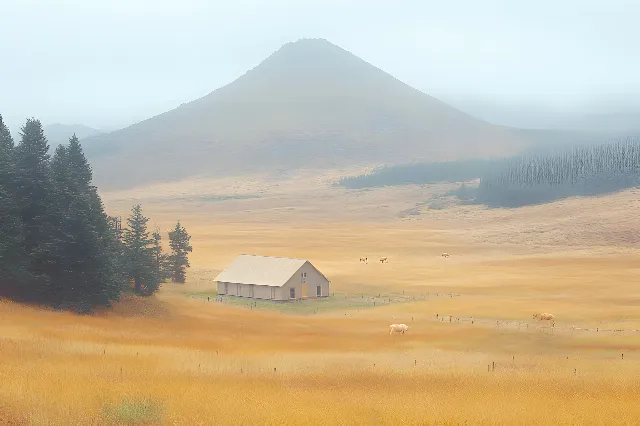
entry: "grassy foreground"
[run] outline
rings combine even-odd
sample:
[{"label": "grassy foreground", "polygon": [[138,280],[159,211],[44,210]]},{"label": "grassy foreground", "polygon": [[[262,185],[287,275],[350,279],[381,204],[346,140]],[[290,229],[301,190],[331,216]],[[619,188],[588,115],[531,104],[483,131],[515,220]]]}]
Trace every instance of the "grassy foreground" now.
[{"label": "grassy foreground", "polygon": [[[1,302],[0,364],[0,416],[5,424],[25,425],[190,424],[245,425],[371,424],[410,425],[477,424],[635,424],[640,416],[640,357],[632,350],[622,361],[616,347],[591,338],[558,336],[541,333],[507,333],[484,327],[421,322],[404,336],[388,336],[384,322],[369,315],[345,320],[328,316],[296,317],[196,301],[165,292],[148,301],[129,297],[113,311],[79,319],[71,314],[38,310]],[[402,303],[382,309],[402,309]]]}]

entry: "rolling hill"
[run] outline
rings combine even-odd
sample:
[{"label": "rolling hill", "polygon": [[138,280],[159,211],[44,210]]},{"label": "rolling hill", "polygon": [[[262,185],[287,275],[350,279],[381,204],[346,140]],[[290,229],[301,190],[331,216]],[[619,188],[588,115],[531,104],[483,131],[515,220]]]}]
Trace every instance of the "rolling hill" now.
[{"label": "rolling hill", "polygon": [[523,148],[529,142],[515,131],[476,119],[407,85],[352,54],[322,39],[305,39],[285,45],[243,76],[205,96],[175,109],[120,130],[86,139],[84,145],[94,168],[97,183],[103,187],[121,188],[162,181],[169,181],[197,175],[217,176],[260,171],[275,172],[279,170],[364,164],[475,158],[511,154]]},{"label": "rolling hill", "polygon": [[55,150],[55,147],[59,145],[68,143],[69,139],[75,134],[80,139],[98,135],[104,133],[99,130],[84,125],[78,124],[67,125],[65,124],[55,123],[45,126],[44,131],[49,143],[51,151]]}]

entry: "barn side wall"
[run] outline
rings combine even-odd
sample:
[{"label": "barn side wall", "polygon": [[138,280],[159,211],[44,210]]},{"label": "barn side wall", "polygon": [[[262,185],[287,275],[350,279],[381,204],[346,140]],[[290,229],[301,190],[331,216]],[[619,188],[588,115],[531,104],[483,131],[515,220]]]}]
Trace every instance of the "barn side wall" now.
[{"label": "barn side wall", "polygon": [[254,285],[254,298],[259,299],[271,300],[271,287],[267,286]]}]

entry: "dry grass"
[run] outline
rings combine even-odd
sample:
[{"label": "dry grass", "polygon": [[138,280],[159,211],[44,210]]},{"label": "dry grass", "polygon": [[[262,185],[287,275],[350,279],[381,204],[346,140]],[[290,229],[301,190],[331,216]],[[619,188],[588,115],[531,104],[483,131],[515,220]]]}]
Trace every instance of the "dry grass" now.
[{"label": "dry grass", "polygon": [[[516,424],[633,424],[640,411],[635,402],[640,395],[640,383],[634,379],[640,372],[640,356],[630,350],[622,361],[618,348],[606,348],[612,337],[589,339],[540,333],[508,333],[479,326],[415,322],[405,336],[388,337],[382,315],[344,320],[328,317],[290,317],[189,300],[167,294],[143,302],[149,307],[158,306],[160,312],[172,312],[174,316],[122,315],[127,308],[139,312],[138,300],[125,300],[116,312],[106,312],[87,318],[2,304],[2,361],[0,401],[13,412],[33,424],[106,424],[118,414],[120,421],[161,417],[161,424],[390,424]],[[495,362],[495,371],[486,371]],[[588,410],[596,403],[599,410]]]},{"label": "dry grass", "polygon": [[[188,199],[193,194],[232,195],[244,185],[200,182],[188,190],[186,200],[174,201],[159,198],[162,189],[105,195],[109,208],[124,212],[134,198],[143,201],[147,213],[165,230],[179,217],[193,236],[193,266],[186,286],[166,285],[157,296],[147,299],[128,297],[111,309],[86,317],[0,302],[0,424],[34,425],[141,424],[291,425],[326,424],[492,425],[499,424],[636,424],[640,414],[640,346],[636,330],[640,329],[640,292],[637,288],[638,254],[627,244],[629,237],[609,230],[625,228],[637,220],[632,192],[594,200],[570,200],[542,207],[513,210],[489,210],[466,206],[437,211],[422,210],[419,220],[402,220],[397,214],[443,188],[388,188],[353,193],[325,186],[331,178],[310,180],[298,176],[296,186],[289,181],[265,185],[261,198],[207,202]],[[307,257],[332,279],[333,290],[348,298],[327,302],[317,315],[304,305],[286,310],[253,309],[184,296],[212,292],[212,278],[239,252]],[[370,306],[356,303],[357,295],[395,295],[417,296],[417,301]],[[534,311],[552,311],[558,318],[554,329],[531,320]],[[411,327],[405,336],[388,336],[390,322],[405,322]],[[377,256],[389,256],[389,264],[376,263]],[[359,264],[359,256],[369,256],[370,264]],[[439,256],[444,250],[452,255],[448,260]]]}]

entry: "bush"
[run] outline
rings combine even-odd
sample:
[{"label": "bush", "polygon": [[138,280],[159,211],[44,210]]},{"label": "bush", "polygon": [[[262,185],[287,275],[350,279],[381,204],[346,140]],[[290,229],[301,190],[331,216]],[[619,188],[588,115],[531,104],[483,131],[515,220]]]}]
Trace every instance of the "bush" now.
[{"label": "bush", "polygon": [[118,405],[105,408],[105,419],[109,425],[134,425],[157,424],[161,421],[163,413],[163,405],[155,402],[150,399],[143,399],[141,400],[124,400]]}]

